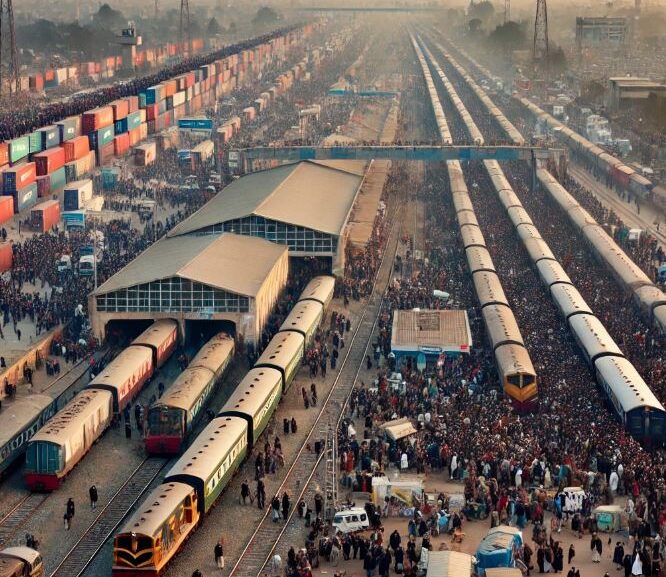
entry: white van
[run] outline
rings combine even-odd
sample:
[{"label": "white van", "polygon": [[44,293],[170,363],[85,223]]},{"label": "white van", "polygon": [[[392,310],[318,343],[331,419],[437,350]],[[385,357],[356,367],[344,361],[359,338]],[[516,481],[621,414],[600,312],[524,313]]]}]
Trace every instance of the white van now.
[{"label": "white van", "polygon": [[367,514],[364,508],[358,507],[354,507],[336,513],[333,520],[333,526],[336,532],[341,532],[344,534],[365,530],[369,528],[370,524]]}]

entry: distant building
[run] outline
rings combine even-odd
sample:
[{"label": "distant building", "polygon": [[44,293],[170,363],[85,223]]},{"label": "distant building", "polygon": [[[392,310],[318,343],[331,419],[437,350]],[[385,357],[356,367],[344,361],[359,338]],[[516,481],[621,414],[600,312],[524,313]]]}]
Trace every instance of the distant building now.
[{"label": "distant building", "polygon": [[639,102],[645,102],[651,93],[657,94],[666,94],[666,85],[658,83],[647,78],[629,77],[615,77],[609,79],[608,83],[607,100],[607,106],[612,111],[616,111]]},{"label": "distant building", "polygon": [[609,46],[621,47],[625,45],[628,35],[628,26],[626,18],[612,17],[576,17],[576,43],[579,50],[586,47],[603,46]]}]

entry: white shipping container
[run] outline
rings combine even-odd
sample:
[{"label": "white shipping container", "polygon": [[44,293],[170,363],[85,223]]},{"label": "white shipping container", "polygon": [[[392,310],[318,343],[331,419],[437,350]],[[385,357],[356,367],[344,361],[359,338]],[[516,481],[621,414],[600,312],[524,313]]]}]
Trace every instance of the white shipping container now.
[{"label": "white shipping container", "polygon": [[141,123],[143,123],[147,122],[147,114],[146,109],[140,109],[139,111],[140,115],[140,119]]},{"label": "white shipping container", "polygon": [[66,68],[60,68],[55,70],[55,74],[58,81],[58,84],[62,84],[65,83],[68,77],[68,69]]},{"label": "white shipping container", "polygon": [[63,196],[64,200],[64,209],[67,211],[82,209],[85,205],[93,196],[93,183],[91,179],[85,179],[68,183],[64,188]]},{"label": "white shipping container", "polygon": [[135,150],[135,161],[138,166],[146,166],[154,162],[156,157],[156,142],[149,142],[136,147]]},{"label": "white shipping container", "polygon": [[141,140],[143,140],[147,138],[148,134],[148,125],[146,122],[142,122],[139,127],[140,132],[139,132]]},{"label": "white shipping container", "polygon": [[178,92],[173,95],[173,107],[175,108],[184,104],[186,100],[186,93],[183,91],[179,92]]},{"label": "white shipping container", "polygon": [[70,79],[77,78],[78,76],[78,69],[75,67],[69,67],[68,70],[68,78]]}]

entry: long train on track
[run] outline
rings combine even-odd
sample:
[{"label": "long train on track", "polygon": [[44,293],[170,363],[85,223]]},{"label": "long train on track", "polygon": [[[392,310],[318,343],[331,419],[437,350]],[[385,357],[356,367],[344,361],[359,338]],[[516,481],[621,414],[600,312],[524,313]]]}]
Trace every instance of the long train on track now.
[{"label": "long train on track", "polygon": [[[459,162],[451,161],[447,163],[451,193],[462,240],[487,332],[495,357],[499,380],[505,393],[519,410],[530,410],[536,405],[538,393],[536,373],[513,313],[507,300],[490,254],[479,226]],[[484,139],[452,86],[447,79],[446,89],[451,91],[451,100],[467,127],[472,138]],[[435,110],[435,102],[440,102],[436,87],[428,84],[429,97]],[[422,42],[411,37],[418,56],[422,46],[432,63],[432,55]],[[433,63],[433,68],[444,76],[440,68]],[[447,135],[440,131],[441,139]]]},{"label": "long train on track", "polygon": [[163,483],[154,490],[114,538],[113,563],[113,577],[138,577],[159,575],[187,539],[193,533],[219,497],[268,424],[283,394],[287,391],[297,372],[306,349],[333,296],[335,278],[326,276],[313,279],[307,286],[290,314],[247,375],[241,382],[215,419],[211,421],[166,475]]},{"label": "long train on track", "polygon": [[58,488],[66,476],[80,461],[111,424],[137,395],[148,379],[168,360],[178,343],[178,323],[172,320],[158,320],[140,335],[110,363],[97,376],[42,428],[33,436],[27,447],[24,474],[26,484],[32,491],[52,491]]},{"label": "long train on track", "polygon": [[[662,444],[666,439],[666,410],[647,385],[633,365],[625,356],[582,297],[543,239],[496,161],[485,161],[485,165],[500,201],[506,210],[532,262],[558,309],[565,319],[586,360],[590,365],[613,410],[632,436],[648,443]],[[615,273],[617,279],[635,298],[655,323],[660,322],[658,315],[666,314],[666,300],[645,274],[616,244],[594,220],[546,170],[538,169],[539,180],[580,230],[598,255]],[[509,127],[507,134],[517,145],[522,137],[512,124],[487,96],[481,99],[482,90],[474,82],[471,87],[486,110],[505,129]],[[464,81],[470,77],[461,73]],[[494,299],[499,293],[495,290]],[[460,73],[459,67],[452,63]]]}]

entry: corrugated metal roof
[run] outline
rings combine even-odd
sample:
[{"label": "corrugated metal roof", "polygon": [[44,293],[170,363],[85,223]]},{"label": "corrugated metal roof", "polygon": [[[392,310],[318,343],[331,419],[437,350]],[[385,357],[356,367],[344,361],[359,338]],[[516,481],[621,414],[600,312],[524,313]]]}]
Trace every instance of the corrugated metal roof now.
[{"label": "corrugated metal roof", "polygon": [[172,237],[189,234],[214,225],[228,221],[254,215],[334,235],[340,235],[362,179],[361,175],[320,163],[306,161],[252,174],[239,179],[226,188],[198,211],[174,228],[168,236]]},{"label": "corrugated metal roof", "polygon": [[441,351],[463,351],[468,352],[472,345],[472,340],[466,311],[456,310],[397,310],[393,320],[391,349],[396,350],[405,350],[409,351],[426,348],[431,349],[441,349]]},{"label": "corrugated metal roof", "polygon": [[226,233],[221,235],[186,236],[171,238],[164,238],[155,243],[98,288],[94,294],[103,294],[141,284],[177,276],[240,295],[252,297],[256,295],[276,263],[287,250],[286,246],[275,244],[259,238]]}]

